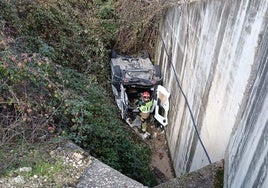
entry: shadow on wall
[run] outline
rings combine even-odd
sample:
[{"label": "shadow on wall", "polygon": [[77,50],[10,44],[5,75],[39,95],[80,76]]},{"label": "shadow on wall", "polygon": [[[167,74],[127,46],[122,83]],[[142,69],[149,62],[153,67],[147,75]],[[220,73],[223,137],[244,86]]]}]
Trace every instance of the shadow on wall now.
[{"label": "shadow on wall", "polygon": [[[157,50],[158,55],[157,60],[163,72],[164,86],[171,92],[170,103],[169,124],[167,128],[167,137],[174,166],[177,176],[196,170],[208,164],[207,157],[196,136],[185,101],[176,84],[175,75],[168,61],[169,55],[178,75],[179,81],[186,95],[193,112],[201,138],[213,163],[224,158],[226,151],[226,186],[231,187],[237,187],[245,185],[267,185],[267,180],[267,146],[263,143],[267,142],[267,119],[268,115],[267,96],[267,62],[268,46],[266,40],[268,36],[267,22],[268,4],[267,0],[243,0],[230,3],[230,1],[211,1],[207,0],[189,4],[184,4],[170,9],[163,20],[160,30],[164,43],[159,39]],[[165,53],[164,44],[168,50],[169,54]],[[232,135],[233,129],[237,130]]]}]

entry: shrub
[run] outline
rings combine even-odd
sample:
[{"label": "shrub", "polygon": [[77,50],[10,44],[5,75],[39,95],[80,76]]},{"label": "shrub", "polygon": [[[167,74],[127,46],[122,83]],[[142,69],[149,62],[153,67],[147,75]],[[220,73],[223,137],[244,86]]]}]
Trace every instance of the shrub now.
[{"label": "shrub", "polygon": [[21,139],[34,144],[45,136],[47,138],[62,135],[73,140],[93,155],[109,165],[131,177],[147,185],[152,185],[154,182],[148,165],[150,160],[150,150],[145,144],[137,140],[123,127],[118,115],[118,111],[113,101],[102,86],[108,84],[107,50],[114,38],[113,34],[116,30],[116,24],[110,16],[114,16],[112,1],[90,1],[83,0],[61,1],[11,1],[0,1],[1,12],[0,17],[0,25],[2,29],[0,33],[0,80],[1,87],[0,92],[0,127],[1,147],[8,143],[14,143]]},{"label": "shrub", "polygon": [[[113,103],[109,97],[104,94],[106,92],[101,88],[97,88],[93,82],[90,86],[88,82],[84,82],[86,78],[80,74],[76,74],[70,69],[64,71],[62,79],[71,80],[66,86],[72,91],[64,103],[65,108],[64,108],[62,113],[65,117],[69,117],[69,121],[59,122],[65,118],[61,118],[57,125],[70,125],[67,130],[66,135],[68,138],[73,140],[84,149],[88,150],[90,154],[96,157],[105,163],[134,179],[135,179],[148,185],[153,185],[155,182],[149,167],[150,159],[150,149],[143,143],[136,139],[132,140],[134,136],[127,129],[122,126],[122,122],[117,118],[119,114],[117,108]],[[72,74],[72,79],[66,78]]]}]

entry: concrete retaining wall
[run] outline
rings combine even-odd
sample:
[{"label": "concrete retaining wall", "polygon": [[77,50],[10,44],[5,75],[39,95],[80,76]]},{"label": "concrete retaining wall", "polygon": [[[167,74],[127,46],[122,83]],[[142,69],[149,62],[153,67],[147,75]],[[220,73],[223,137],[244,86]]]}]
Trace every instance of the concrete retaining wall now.
[{"label": "concrete retaining wall", "polygon": [[[177,176],[201,168],[209,163],[204,151],[195,133],[185,101],[177,86],[176,79],[177,74],[181,85],[187,97],[197,123],[199,132],[210,157],[213,162],[223,159],[227,149],[226,159],[228,164],[227,171],[229,175],[226,180],[231,188],[238,180],[232,168],[243,170],[243,164],[237,161],[242,157],[248,164],[257,159],[252,156],[247,158],[245,150],[254,147],[254,155],[263,154],[266,158],[257,163],[267,165],[267,147],[254,145],[245,147],[248,142],[253,142],[254,138],[259,138],[258,142],[267,143],[267,127],[268,107],[265,102],[260,108],[256,108],[257,99],[267,101],[267,55],[268,45],[267,47],[268,0],[241,0],[237,1],[225,0],[202,0],[191,3],[180,5],[169,10],[163,20],[160,30],[165,46],[159,38],[157,62],[161,66],[164,77],[164,86],[171,92],[169,120],[170,124],[167,127],[167,136],[172,158]],[[235,131],[228,150],[227,148],[233,129]],[[175,75],[169,62],[172,62],[176,71]],[[243,134],[244,129],[253,134]],[[244,172],[244,179],[251,174]],[[243,144],[243,152],[237,152]],[[262,94],[257,94],[262,90],[256,88],[263,88]],[[266,175],[268,170],[262,170]]]},{"label": "concrete retaining wall", "polygon": [[225,159],[226,163],[225,168],[225,187],[268,187],[268,94],[268,41],[268,33],[267,31],[268,27],[266,27],[266,31],[263,38],[267,40],[262,40],[259,47],[258,53],[256,56],[256,62],[252,75],[258,75],[254,80],[253,78],[249,89],[248,96],[245,96],[243,102],[246,106],[242,108],[237,117],[241,117],[234,128],[234,133],[231,137],[226,153]]}]

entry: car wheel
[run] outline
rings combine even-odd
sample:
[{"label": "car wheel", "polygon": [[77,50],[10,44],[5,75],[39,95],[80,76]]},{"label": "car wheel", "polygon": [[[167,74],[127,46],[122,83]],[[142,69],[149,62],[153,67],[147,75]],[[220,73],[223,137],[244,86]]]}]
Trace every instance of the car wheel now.
[{"label": "car wheel", "polygon": [[161,73],[159,65],[154,65],[155,72],[155,76],[161,78]]},{"label": "car wheel", "polygon": [[116,77],[117,78],[122,78],[122,73],[119,65],[115,65],[113,68],[114,74]]},{"label": "car wheel", "polygon": [[119,93],[120,89],[120,82],[122,77],[122,73],[119,65],[117,65],[113,67],[114,76],[113,77],[113,84]]},{"label": "car wheel", "polygon": [[117,54],[115,50],[112,50],[111,53],[111,58],[117,58]]}]

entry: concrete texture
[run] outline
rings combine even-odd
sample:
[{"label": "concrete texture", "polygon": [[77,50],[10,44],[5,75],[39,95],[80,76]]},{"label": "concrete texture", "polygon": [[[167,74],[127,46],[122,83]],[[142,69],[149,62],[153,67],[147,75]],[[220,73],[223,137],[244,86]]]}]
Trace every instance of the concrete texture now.
[{"label": "concrete texture", "polygon": [[77,188],[143,188],[147,186],[144,186],[140,183],[124,175],[119,172],[96,159],[90,163],[88,167],[85,171],[80,180],[77,186]]},{"label": "concrete texture", "polygon": [[[267,40],[264,40],[260,43],[259,52],[262,53],[257,55],[257,61],[255,70],[253,75],[258,75],[253,79],[249,89],[248,95],[244,97],[243,102],[246,106],[241,109],[238,120],[231,137],[228,149],[227,149],[225,158],[227,162],[225,168],[225,187],[255,187],[268,187],[268,116],[267,112],[268,108],[268,50],[268,43],[267,39],[268,37],[268,31],[262,36]],[[267,24],[266,28],[266,32],[268,28]]]},{"label": "concrete texture", "polygon": [[[195,133],[185,101],[177,86],[175,75],[170,64],[172,62],[181,85],[187,97],[197,124],[198,130],[212,162],[218,161],[224,158],[230,138],[231,140],[227,156],[227,178],[228,187],[238,187],[250,181],[251,185],[267,185],[267,159],[267,126],[268,108],[266,104],[267,94],[266,90],[267,86],[266,78],[267,72],[267,50],[268,0],[242,0],[238,1],[226,0],[204,0],[191,3],[186,3],[170,9],[163,20],[160,30],[168,53],[167,54],[160,38],[157,50],[157,62],[161,67],[164,78],[164,86],[171,92],[170,103],[169,124],[167,128],[167,136],[175,171],[177,176],[193,171],[209,164],[208,160]],[[235,134],[231,139],[233,129],[241,131]],[[241,170],[243,176],[236,174],[236,170]],[[245,128],[250,135],[241,133]],[[260,166],[254,167],[255,171],[251,171],[255,163]],[[244,163],[239,162],[240,158],[244,158]],[[264,92],[260,93],[261,87]],[[261,158],[256,158],[259,154]],[[252,179],[247,178],[252,175]]]},{"label": "concrete texture", "polygon": [[207,188],[222,187],[223,185],[223,161],[218,161],[220,162],[217,162],[202,168],[198,170],[182,176],[169,180],[169,181],[154,187],[155,188],[197,188],[195,187],[202,188]]}]

